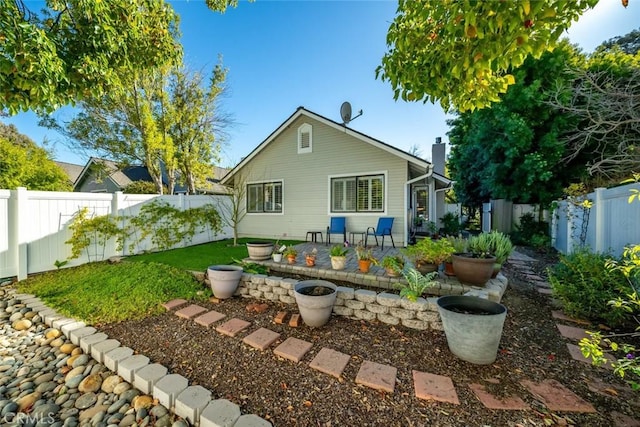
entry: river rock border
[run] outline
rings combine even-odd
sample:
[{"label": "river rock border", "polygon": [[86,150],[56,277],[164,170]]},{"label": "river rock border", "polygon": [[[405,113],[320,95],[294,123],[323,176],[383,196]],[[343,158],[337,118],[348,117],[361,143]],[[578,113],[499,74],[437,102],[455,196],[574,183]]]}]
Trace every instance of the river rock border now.
[{"label": "river rock border", "polygon": [[[437,296],[418,299],[412,302],[394,293],[352,288],[339,285],[337,289],[337,297],[332,314],[353,319],[370,321],[375,320],[392,325],[401,325],[411,329],[424,330],[431,329],[442,330],[441,324],[436,305]],[[299,280],[261,274],[250,274],[244,273],[235,295],[240,297],[257,299],[295,305],[294,286]],[[500,273],[497,278],[490,280],[484,288],[460,284],[456,279],[457,286],[454,288],[450,283],[439,281],[437,286],[429,290],[439,295],[460,295],[471,294],[494,301],[499,302],[507,286],[507,279]]]}]

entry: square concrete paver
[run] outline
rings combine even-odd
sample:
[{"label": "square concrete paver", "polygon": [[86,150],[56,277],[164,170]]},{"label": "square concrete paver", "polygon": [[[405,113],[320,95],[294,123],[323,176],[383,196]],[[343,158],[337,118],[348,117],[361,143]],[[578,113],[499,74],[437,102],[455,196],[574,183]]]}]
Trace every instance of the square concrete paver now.
[{"label": "square concrete paver", "polygon": [[293,337],[289,337],[283,342],[274,349],[274,354],[297,363],[301,360],[308,351],[312,348],[313,344],[309,342]]},{"label": "square concrete paver", "polygon": [[251,346],[260,350],[264,350],[276,341],[280,336],[280,334],[274,331],[270,330],[266,328],[260,328],[244,338],[243,342]]},{"label": "square concrete paver", "polygon": [[349,355],[330,349],[325,347],[321,349],[310,363],[311,368],[335,377],[339,379],[350,359]]},{"label": "square concrete paver", "polygon": [[447,403],[460,404],[459,400],[452,381],[449,377],[433,374],[413,370],[413,376],[415,393],[417,398],[427,400],[434,400]]},{"label": "square concrete paver", "polygon": [[544,295],[552,295],[552,290],[548,288],[546,288],[538,287],[537,290],[538,293]]},{"label": "square concrete paver", "polygon": [[[582,353],[578,345],[571,344],[567,344],[568,351],[573,359],[585,363],[592,364],[592,360],[590,358],[586,358]],[[615,362],[616,360],[611,354],[605,353],[604,356],[608,361],[608,363],[600,366],[601,367],[612,370],[613,368],[610,362]]]},{"label": "square concrete paver", "polygon": [[521,384],[542,401],[549,410],[553,411],[576,412],[584,413],[587,412],[591,413],[596,412],[595,408],[589,403],[584,400],[555,380],[549,379],[539,383],[535,383],[527,380],[521,381]]},{"label": "square concrete paver", "polygon": [[518,396],[511,396],[504,398],[499,398],[491,394],[485,389],[484,385],[474,383],[469,385],[472,391],[484,406],[490,409],[511,410],[527,410],[531,408]]},{"label": "square concrete paver", "polygon": [[355,382],[358,384],[362,384],[371,388],[393,393],[395,386],[397,372],[397,368],[387,365],[377,363],[365,360],[361,366],[356,376]]},{"label": "square concrete paver", "polygon": [[553,318],[561,320],[568,321],[573,323],[585,325],[589,325],[591,323],[587,321],[586,320],[573,318],[568,316],[563,312],[559,310],[553,310],[551,313]]},{"label": "square concrete paver", "polygon": [[237,318],[233,318],[228,321],[217,327],[216,326],[216,331],[224,335],[234,337],[240,332],[250,326],[250,322]]},{"label": "square concrete paver", "polygon": [[556,324],[557,327],[561,335],[566,338],[576,341],[580,341],[583,338],[589,338],[584,329],[576,327],[559,324]]},{"label": "square concrete paver", "polygon": [[175,312],[175,315],[179,316],[179,317],[187,319],[191,319],[202,314],[207,311],[205,308],[198,305],[192,304]]},{"label": "square concrete paver", "polygon": [[175,299],[170,301],[163,304],[162,305],[165,309],[169,310],[169,311],[174,309],[187,303],[187,301],[183,299]]},{"label": "square concrete paver", "polygon": [[225,318],[226,316],[225,314],[214,311],[210,311],[206,313],[199,316],[194,319],[195,322],[203,326],[208,327],[214,323],[219,321]]}]

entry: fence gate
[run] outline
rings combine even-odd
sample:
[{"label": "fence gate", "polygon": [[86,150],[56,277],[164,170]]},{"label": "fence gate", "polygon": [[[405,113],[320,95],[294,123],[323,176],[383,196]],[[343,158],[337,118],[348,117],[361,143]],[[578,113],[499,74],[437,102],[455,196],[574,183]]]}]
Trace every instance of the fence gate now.
[{"label": "fence gate", "polygon": [[491,222],[492,218],[491,217],[492,204],[490,203],[483,203],[481,227],[483,232],[490,232],[492,223]]}]

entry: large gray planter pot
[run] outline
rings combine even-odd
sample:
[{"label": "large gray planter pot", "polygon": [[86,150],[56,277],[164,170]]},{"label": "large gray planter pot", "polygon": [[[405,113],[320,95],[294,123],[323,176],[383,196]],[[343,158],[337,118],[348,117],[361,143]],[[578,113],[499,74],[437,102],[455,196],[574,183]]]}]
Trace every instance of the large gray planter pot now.
[{"label": "large gray planter pot", "polygon": [[266,260],[270,259],[272,253],[275,245],[271,242],[263,241],[253,241],[246,243],[249,258],[252,260]]},{"label": "large gray planter pot", "polygon": [[210,283],[214,296],[220,299],[226,299],[232,297],[236,291],[243,273],[242,267],[229,265],[213,265],[208,267],[207,272],[207,277]]},{"label": "large gray planter pot", "polygon": [[461,359],[476,364],[484,365],[493,363],[496,358],[507,310],[505,306],[501,304],[473,296],[444,296],[437,299],[437,307],[440,315],[450,351]]},{"label": "large gray planter pot", "polygon": [[[294,287],[294,295],[302,318],[305,324],[311,327],[319,327],[325,325],[329,320],[335,303],[337,292],[337,286],[330,282],[322,280],[305,280],[297,283]],[[317,296],[315,291],[326,291],[321,293],[327,293]]]}]

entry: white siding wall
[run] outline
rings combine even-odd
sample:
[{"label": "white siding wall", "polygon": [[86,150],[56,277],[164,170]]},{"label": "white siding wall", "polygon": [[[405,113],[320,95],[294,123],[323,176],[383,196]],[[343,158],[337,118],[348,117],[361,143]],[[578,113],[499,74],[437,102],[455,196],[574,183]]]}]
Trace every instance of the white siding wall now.
[{"label": "white siding wall", "polygon": [[[394,216],[393,235],[396,245],[404,245],[404,184],[407,180],[407,166],[406,161],[330,127],[306,117],[301,117],[267,146],[239,172],[245,182],[283,180],[283,214],[248,214],[240,224],[239,231],[240,235],[273,239],[285,237],[304,240],[307,231],[326,231],[330,216],[345,216],[347,220],[347,231],[364,231],[369,227],[375,227],[380,216]],[[330,190],[329,177],[337,175],[359,175],[383,172],[386,176],[385,213],[330,213]],[[304,122],[313,126],[313,145],[311,153],[297,154],[297,130]]]},{"label": "white siding wall", "polygon": [[[27,191],[23,189],[9,191],[0,189],[0,278],[17,276],[21,280],[26,274],[56,269],[54,262],[66,260],[71,254],[71,246],[65,243],[71,236],[69,226],[78,210],[84,207],[89,208],[89,215],[106,215],[116,213],[124,217],[138,214],[142,205],[158,198],[176,207],[184,209],[197,207],[210,203],[216,205],[219,197],[225,204],[229,199],[225,196],[194,196],[174,195],[170,196],[91,193]],[[107,258],[114,255],[129,254],[126,247],[123,252],[116,253],[115,242],[109,242],[105,248],[93,246],[79,258],[69,262],[66,266],[74,266],[98,259]],[[232,237],[232,230],[225,226],[220,234],[214,235],[209,229],[193,237],[192,242],[183,242],[178,246],[188,246]],[[137,249],[141,250],[151,250],[151,245],[147,242]]]}]

